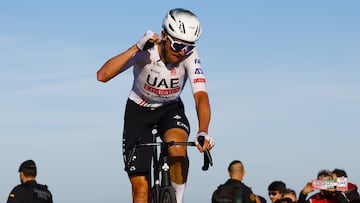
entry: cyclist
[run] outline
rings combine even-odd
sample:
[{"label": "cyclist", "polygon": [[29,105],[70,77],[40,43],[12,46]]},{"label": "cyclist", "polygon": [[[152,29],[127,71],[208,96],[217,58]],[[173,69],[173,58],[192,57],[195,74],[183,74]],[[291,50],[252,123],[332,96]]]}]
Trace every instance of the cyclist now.
[{"label": "cyclist", "polygon": [[[190,131],[190,127],[180,95],[188,78],[193,92],[198,119],[198,126],[197,137],[204,136],[205,140],[204,146],[200,146],[196,139],[197,146],[200,152],[213,147],[213,140],[208,134],[208,130],[211,114],[209,100],[202,68],[198,51],[195,45],[201,34],[201,25],[196,15],[187,9],[177,8],[169,11],[164,18],[162,28],[161,39],[155,32],[149,31],[135,44],[122,53],[107,60],[97,73],[97,79],[102,82],[108,81],[129,68],[133,67],[134,81],[127,101],[124,118],[123,139],[123,155],[125,163],[130,149],[138,142],[144,143],[152,142],[151,132],[155,124],[159,134],[164,141],[187,142]],[[133,158],[132,165],[126,168],[132,187],[133,202],[148,202],[149,180],[148,174],[151,168],[151,148],[139,148]],[[189,162],[185,146],[171,146],[169,152],[171,161],[170,170],[171,181],[176,193],[177,202],[182,202],[188,173]]]}]

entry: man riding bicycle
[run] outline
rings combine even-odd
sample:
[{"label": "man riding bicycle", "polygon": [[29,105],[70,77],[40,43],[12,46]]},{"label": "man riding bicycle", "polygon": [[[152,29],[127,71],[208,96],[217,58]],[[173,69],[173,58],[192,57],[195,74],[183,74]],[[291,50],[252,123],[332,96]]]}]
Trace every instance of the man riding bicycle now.
[{"label": "man riding bicycle", "polygon": [[[123,140],[123,155],[125,163],[130,150],[138,142],[147,143],[152,141],[151,131],[155,125],[163,141],[187,142],[190,132],[190,126],[180,96],[188,77],[193,94],[198,118],[198,130],[197,136],[204,136],[205,141],[203,146],[199,145],[196,137],[195,141],[200,152],[204,152],[206,148],[210,150],[213,146],[213,140],[208,134],[208,130],[211,114],[208,95],[206,90],[205,79],[198,51],[195,45],[201,34],[201,26],[197,16],[187,9],[172,9],[166,15],[163,21],[161,37],[151,31],[147,31],[143,37],[138,42],[122,53],[109,59],[97,72],[97,79],[102,82],[108,81],[129,68],[133,67],[134,81],[127,101],[124,119]],[[151,148],[140,148],[132,158],[133,165],[126,168],[132,187],[133,202],[148,202],[149,184],[148,174],[151,169]],[[188,173],[189,163],[186,146],[171,146],[169,152],[171,161],[170,170],[171,181],[176,193],[177,202],[183,202],[183,196]]]}]

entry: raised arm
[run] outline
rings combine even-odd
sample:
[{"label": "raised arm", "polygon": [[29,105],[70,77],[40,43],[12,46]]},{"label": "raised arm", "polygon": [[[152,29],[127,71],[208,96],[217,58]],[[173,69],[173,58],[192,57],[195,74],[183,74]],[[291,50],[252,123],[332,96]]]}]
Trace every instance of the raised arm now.
[{"label": "raised arm", "polygon": [[110,80],[118,74],[119,74],[124,66],[139,49],[135,44],[132,46],[127,50],[118,55],[111,58],[107,61],[105,63],[97,72],[97,80],[102,82],[106,82]]},{"label": "raised arm", "polygon": [[157,34],[149,30],[144,34],[144,35],[137,43],[133,45],[128,49],[120,54],[111,58],[107,61],[105,63],[97,72],[97,80],[102,82],[106,82],[110,80],[114,77],[121,72],[125,65],[138,51],[145,50],[151,47],[155,43],[160,43],[160,40]]}]

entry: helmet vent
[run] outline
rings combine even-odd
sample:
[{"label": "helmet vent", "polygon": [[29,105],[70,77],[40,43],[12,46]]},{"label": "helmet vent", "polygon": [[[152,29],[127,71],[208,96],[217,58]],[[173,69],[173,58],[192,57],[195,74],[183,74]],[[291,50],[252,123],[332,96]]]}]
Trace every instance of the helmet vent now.
[{"label": "helmet vent", "polygon": [[171,29],[174,33],[175,30],[174,29],[171,25],[170,23],[169,25],[169,29]]},{"label": "helmet vent", "polygon": [[171,14],[173,13],[170,13],[171,18],[175,21],[176,21],[175,17]]},{"label": "helmet vent", "polygon": [[181,33],[185,33],[185,26],[183,22],[179,21],[179,29]]},{"label": "helmet vent", "polygon": [[199,25],[196,29],[195,34],[194,32],[194,36],[198,36],[200,31]]}]

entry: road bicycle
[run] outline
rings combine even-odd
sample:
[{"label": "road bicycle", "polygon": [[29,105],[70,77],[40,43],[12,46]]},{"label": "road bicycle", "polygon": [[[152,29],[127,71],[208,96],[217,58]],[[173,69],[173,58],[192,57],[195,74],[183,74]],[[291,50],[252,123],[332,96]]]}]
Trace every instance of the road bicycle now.
[{"label": "road bicycle", "polygon": [[[157,141],[158,139],[157,131],[155,128],[152,132],[152,143],[140,143],[140,139],[135,145],[130,152],[127,158],[128,161],[126,163],[127,167],[131,166],[132,158],[137,148],[144,147],[152,147],[152,164],[153,168],[149,175],[149,185],[151,186],[150,193],[151,203],[176,203],[176,198],[174,189],[171,185],[170,174],[170,166],[168,152],[168,148],[175,145],[188,146],[196,146],[195,142],[179,142],[171,141],[169,142]],[[209,167],[213,165],[212,157],[208,149],[204,153],[204,162],[202,168],[205,172]],[[199,136],[199,144],[203,145],[204,141],[204,137]],[[160,152],[158,152],[158,148],[160,148]]]}]

